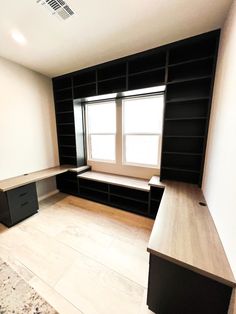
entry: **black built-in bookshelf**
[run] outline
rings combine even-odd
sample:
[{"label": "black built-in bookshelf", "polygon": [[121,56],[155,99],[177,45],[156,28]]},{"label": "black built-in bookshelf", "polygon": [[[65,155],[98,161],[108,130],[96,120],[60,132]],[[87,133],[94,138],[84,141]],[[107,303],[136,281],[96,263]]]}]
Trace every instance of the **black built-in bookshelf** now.
[{"label": "black built-in bookshelf", "polygon": [[68,171],[66,172],[56,176],[57,186],[57,187],[61,192],[71,194],[77,196],[78,196],[78,185],[77,172]]},{"label": "black built-in bookshelf", "polygon": [[90,179],[79,178],[78,179],[78,190],[77,195],[83,198],[91,200],[127,211],[151,218],[155,218],[157,214],[164,190],[164,188],[158,187],[150,187],[150,190],[140,190],[134,187],[122,186],[107,182],[101,182]]},{"label": "black built-in bookshelf", "polygon": [[[207,136],[215,69],[220,30],[217,30],[136,54],[58,77],[53,79],[54,94],[56,110],[59,150],[61,164],[69,163],[78,166],[83,164],[85,160],[85,144],[78,135],[83,127],[83,109],[78,109],[78,103],[72,102],[76,99],[82,99],[86,97],[99,95],[161,85],[166,84],[164,122],[162,148],[161,179],[170,179],[201,184]],[[82,125],[78,126],[78,122],[74,120],[81,121]]]}]

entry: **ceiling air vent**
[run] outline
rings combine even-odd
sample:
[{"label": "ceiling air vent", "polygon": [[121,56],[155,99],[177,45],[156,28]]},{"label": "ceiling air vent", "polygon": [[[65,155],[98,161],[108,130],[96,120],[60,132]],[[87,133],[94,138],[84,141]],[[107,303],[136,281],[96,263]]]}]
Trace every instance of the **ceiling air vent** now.
[{"label": "ceiling air vent", "polygon": [[61,19],[65,20],[74,15],[74,13],[73,11],[65,1],[61,0],[37,0],[36,2],[48,8],[48,10],[53,14],[51,15],[55,15]]}]

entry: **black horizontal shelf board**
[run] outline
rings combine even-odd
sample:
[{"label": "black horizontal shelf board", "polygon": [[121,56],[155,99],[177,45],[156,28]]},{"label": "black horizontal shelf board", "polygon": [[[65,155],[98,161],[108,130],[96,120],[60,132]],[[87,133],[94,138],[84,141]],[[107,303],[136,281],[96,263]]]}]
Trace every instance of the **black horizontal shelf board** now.
[{"label": "black horizontal shelf board", "polygon": [[205,79],[211,79],[212,77],[212,75],[204,75],[202,76],[196,76],[188,78],[178,79],[170,81],[167,82],[167,85],[169,85],[181,83],[187,82],[200,80]]},{"label": "black horizontal shelf board", "polygon": [[59,103],[65,102],[68,101],[73,101],[73,98],[69,98],[65,99],[57,100],[54,102]]},{"label": "black horizontal shelf board", "polygon": [[156,67],[151,69],[140,71],[128,73],[129,78],[130,77],[135,76],[141,74],[149,73],[150,71],[150,73],[153,72],[160,70],[164,70],[165,68],[165,66],[160,66],[162,67]]},{"label": "black horizontal shelf board", "polygon": [[61,158],[71,158],[76,159],[76,156],[66,155],[60,155]]},{"label": "black horizontal shelf board", "polygon": [[62,122],[64,123],[58,122],[57,125],[74,125],[74,122]]},{"label": "black horizontal shelf board", "polygon": [[204,116],[205,117],[198,117],[194,116],[196,117],[186,117],[170,118],[165,118],[165,121],[172,121],[187,120],[203,120],[208,118]]},{"label": "black horizontal shelf board", "polygon": [[72,84],[71,86],[62,88],[54,88],[55,93],[56,92],[63,91],[67,90],[72,89]]},{"label": "black horizontal shelf board", "polygon": [[103,82],[114,80],[119,79],[126,79],[126,75],[119,75],[117,76],[111,76],[110,78],[102,79],[98,79],[97,83],[98,81],[98,83]]},{"label": "black horizontal shelf board", "polygon": [[207,100],[211,97],[206,96],[208,97],[183,97],[175,98],[167,100],[166,99],[166,103],[179,102],[191,101],[198,100]]},{"label": "black horizontal shelf board", "polygon": [[74,190],[70,188],[60,187],[57,188],[63,193],[65,193],[71,195],[78,196],[78,192],[77,189]]},{"label": "black horizontal shelf board", "polygon": [[117,207],[121,209],[123,209],[130,212],[136,213],[142,215],[148,216],[148,212],[147,209],[141,210],[133,208],[128,207],[130,206],[125,206],[124,204],[116,203],[118,202],[111,201],[109,205],[112,206]]},{"label": "black horizontal shelf board", "polygon": [[198,135],[200,136],[196,135],[165,135],[162,137],[167,138],[204,138],[204,136],[202,135]]},{"label": "black horizontal shelf board", "polygon": [[79,192],[79,196],[80,196],[89,200],[101,203],[107,205],[108,205],[108,200],[104,199],[101,199],[98,197],[88,195],[85,193],[84,195],[83,192]]},{"label": "black horizontal shelf board", "polygon": [[162,202],[160,201],[162,200],[158,199],[151,197],[151,201],[158,203]]},{"label": "black horizontal shelf board", "polygon": [[140,205],[141,207],[144,203],[144,205],[148,205],[148,201],[146,202],[140,202],[139,200],[132,198],[131,199],[127,197],[124,197],[120,195],[111,195],[111,200],[113,196],[114,197],[120,200],[116,202],[123,201],[125,202],[125,200],[134,202],[132,203],[135,207],[135,204],[138,204],[138,206]]},{"label": "black horizontal shelf board", "polygon": [[66,114],[73,113],[73,111],[59,111],[61,112],[56,112],[57,115]]},{"label": "black horizontal shelf board", "polygon": [[108,191],[105,191],[98,188],[97,189],[95,188],[89,187],[85,185],[84,187],[81,183],[79,186],[79,187],[83,189],[85,189],[89,191],[90,189],[90,191],[94,191],[105,194],[108,194]]},{"label": "black horizontal shelf board", "polygon": [[75,88],[82,87],[90,85],[95,85],[96,83],[96,81],[92,81],[92,82],[83,83],[81,84],[77,84],[73,86]]},{"label": "black horizontal shelf board", "polygon": [[167,154],[180,155],[195,156],[202,156],[202,153],[196,153],[182,152],[175,152],[167,151],[163,151],[163,154]]},{"label": "black horizontal shelf board", "polygon": [[196,62],[206,60],[210,59],[209,60],[214,58],[214,55],[211,55],[209,56],[197,58],[192,59],[180,62],[174,63],[172,63],[168,64],[168,67],[173,67],[187,64]]},{"label": "black horizontal shelf board", "polygon": [[142,203],[147,204],[148,204],[148,201],[146,201],[136,198],[125,196],[117,193],[111,192],[110,191],[110,195],[118,197],[124,199],[126,199]]},{"label": "black horizontal shelf board", "polygon": [[195,170],[191,169],[187,169],[174,167],[162,167],[162,169],[170,170],[174,171],[185,172],[196,173],[200,173],[200,171]]},{"label": "black horizontal shelf board", "polygon": [[65,147],[72,148],[76,148],[76,145],[72,145],[62,144],[59,143],[59,147]]},{"label": "black horizontal shelf board", "polygon": [[66,182],[64,181],[69,182],[70,182],[75,184],[77,187],[77,180],[70,179],[66,178],[62,177],[64,178],[59,178],[59,182],[61,183],[62,182]]}]

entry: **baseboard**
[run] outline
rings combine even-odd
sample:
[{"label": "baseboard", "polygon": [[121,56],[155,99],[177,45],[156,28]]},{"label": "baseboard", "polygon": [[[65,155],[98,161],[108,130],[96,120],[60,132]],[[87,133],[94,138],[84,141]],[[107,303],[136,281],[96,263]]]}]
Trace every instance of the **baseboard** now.
[{"label": "baseboard", "polygon": [[52,191],[39,197],[38,196],[38,200],[39,202],[56,194],[60,192],[58,191],[60,190],[56,189]]}]

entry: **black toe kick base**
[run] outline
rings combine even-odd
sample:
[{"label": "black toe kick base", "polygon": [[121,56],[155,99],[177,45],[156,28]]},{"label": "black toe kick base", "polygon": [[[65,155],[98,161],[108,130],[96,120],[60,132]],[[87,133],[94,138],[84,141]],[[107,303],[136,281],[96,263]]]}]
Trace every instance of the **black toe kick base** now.
[{"label": "black toe kick base", "polygon": [[229,306],[232,290],[232,288],[209,278],[182,267],[154,255],[150,254],[149,276],[148,289],[147,304],[150,310],[157,314],[227,314]]}]

